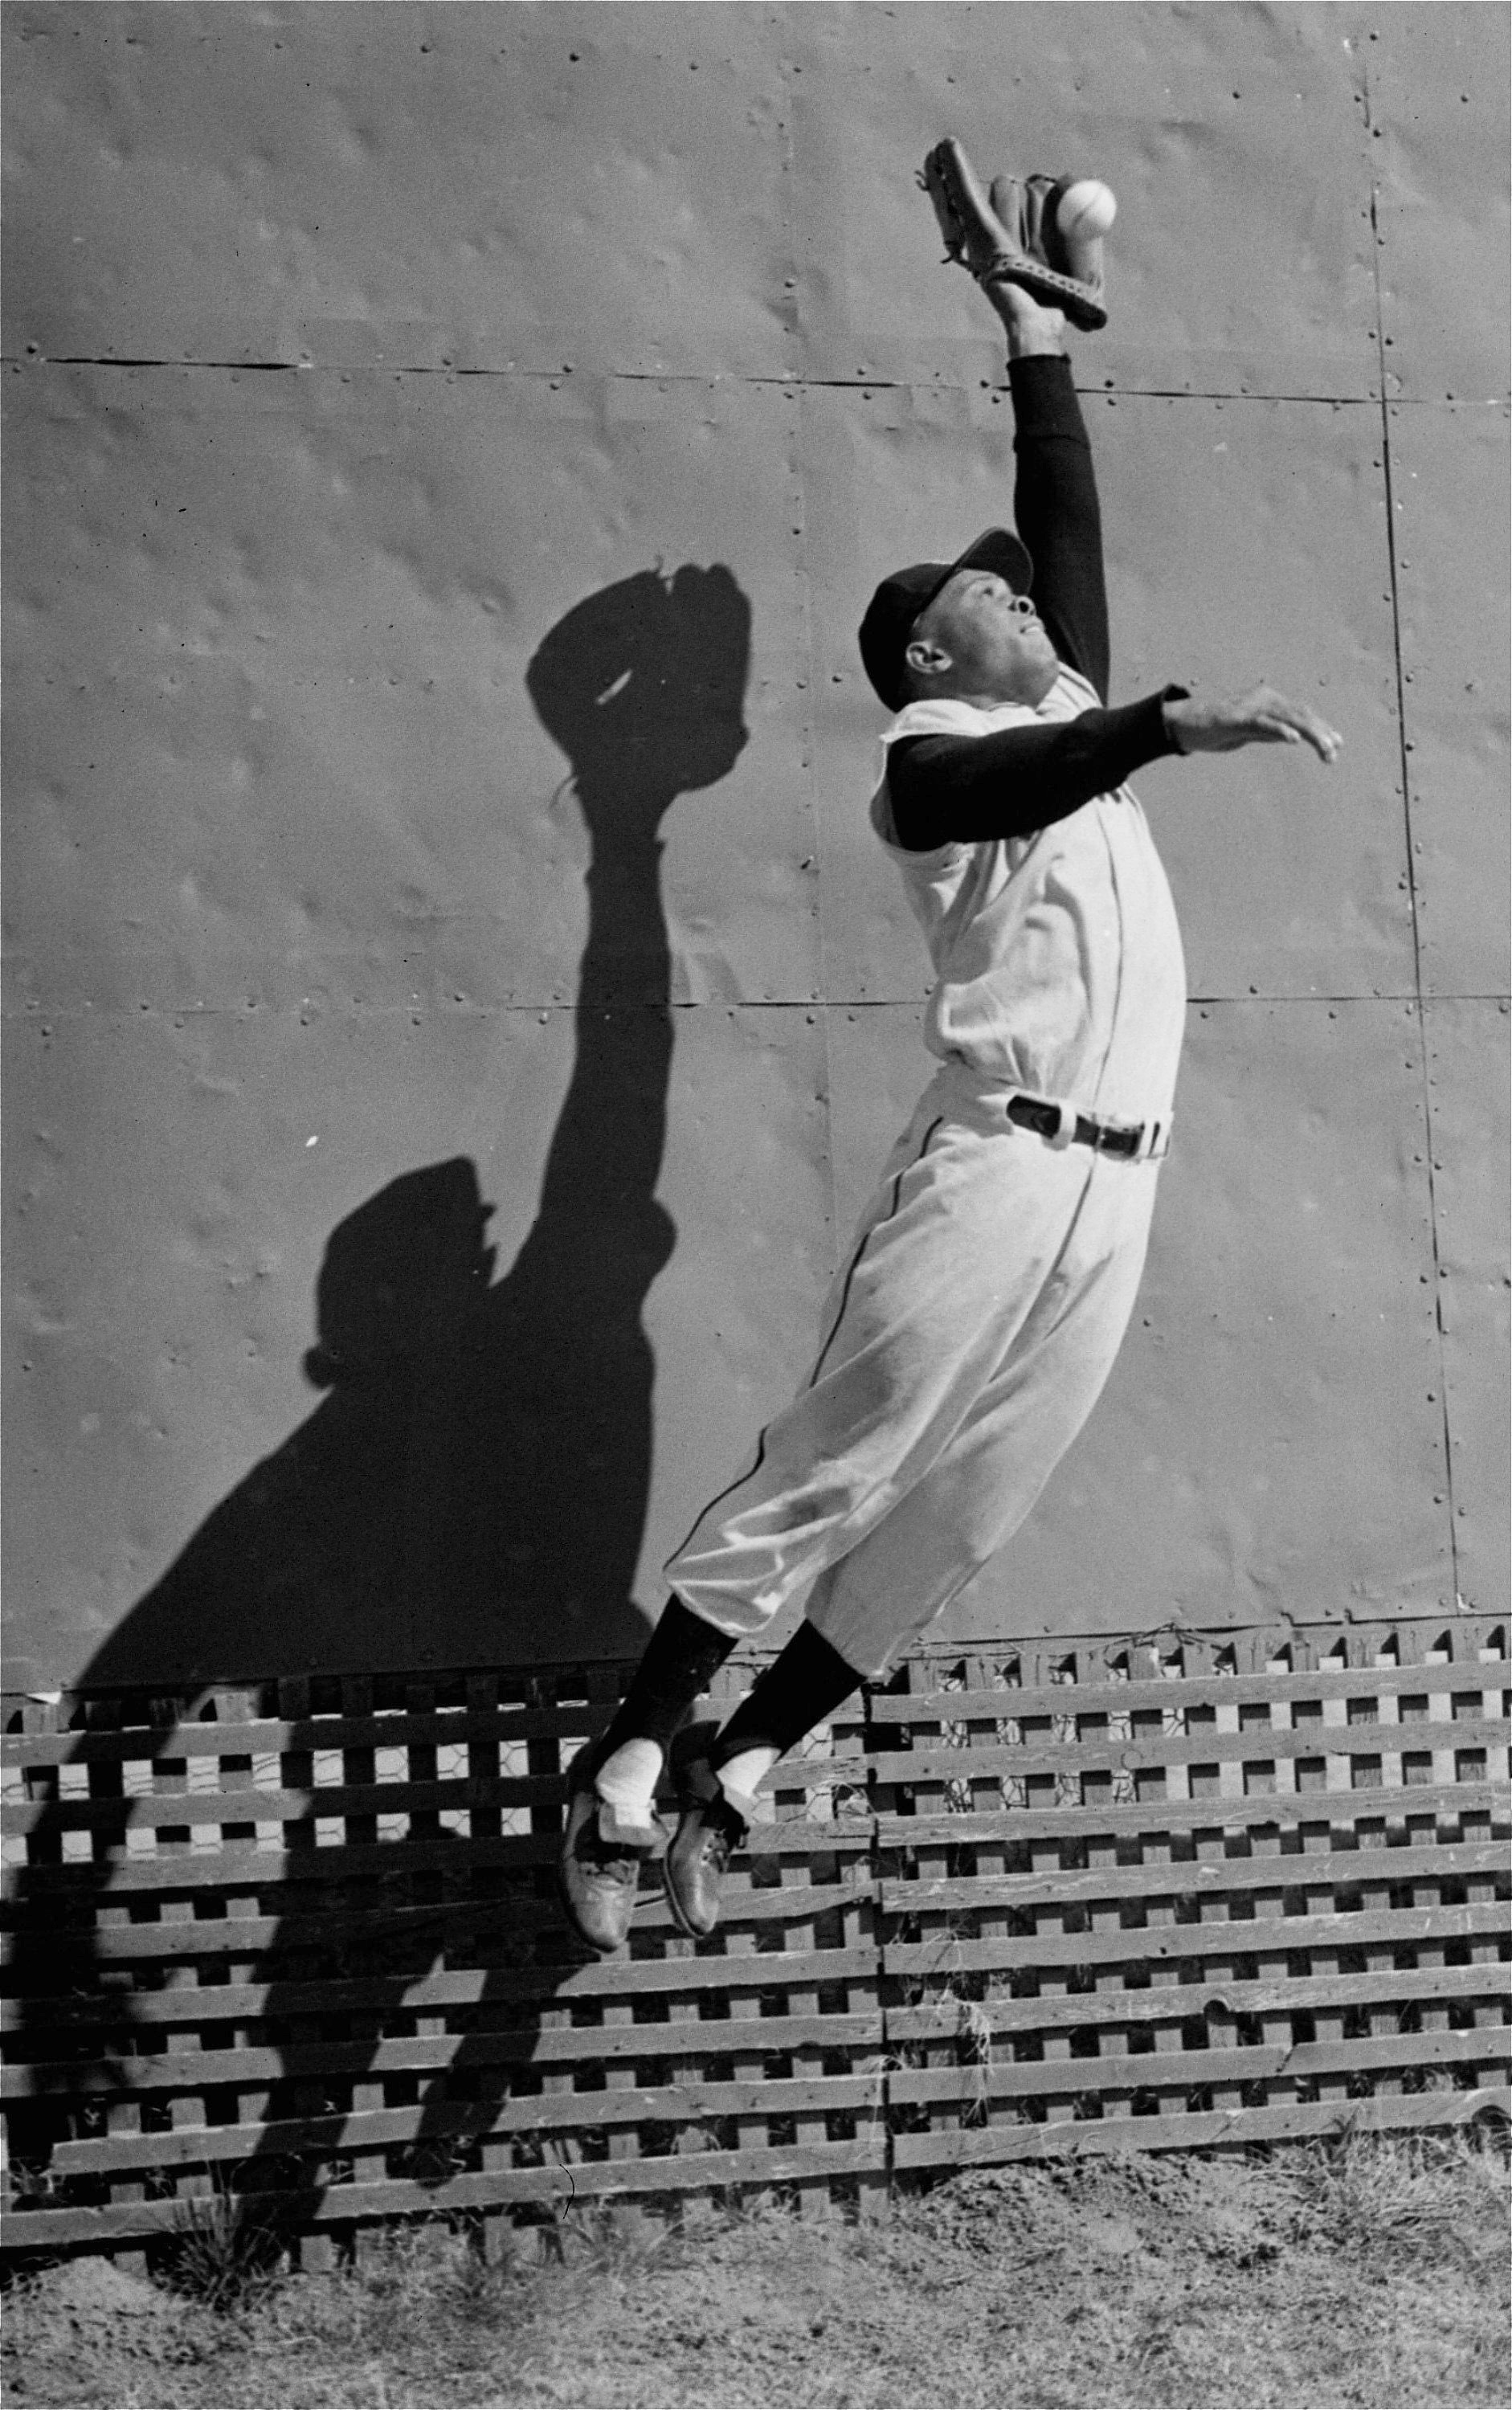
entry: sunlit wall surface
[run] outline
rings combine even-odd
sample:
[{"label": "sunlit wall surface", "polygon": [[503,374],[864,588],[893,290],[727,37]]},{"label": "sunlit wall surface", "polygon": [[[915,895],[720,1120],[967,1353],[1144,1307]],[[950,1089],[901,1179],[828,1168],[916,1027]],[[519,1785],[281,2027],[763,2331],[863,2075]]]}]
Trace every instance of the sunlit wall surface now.
[{"label": "sunlit wall surface", "polygon": [[952,130],[982,167],[1100,173],[1118,192],[1108,331],[1074,350],[1104,488],[1118,700],[1178,677],[1213,695],[1269,675],[1345,733],[1339,769],[1270,751],[1151,766],[1137,782],[1178,893],[1192,985],[1186,1059],[1146,1286],[1111,1389],[1018,1542],[957,1601],[950,1630],[985,1636],[1494,1608],[1505,1598],[1507,12],[1499,6],[24,6],[5,7],[7,1579],[11,1687],[619,1653],[661,1605],[658,1565],[809,1364],[821,1295],[884,1151],[924,1081],[923,949],[865,816],[880,722],[852,641],[872,582],[903,560],[952,553],[1010,505],[1012,432],[994,322],[941,247],[915,167]]}]

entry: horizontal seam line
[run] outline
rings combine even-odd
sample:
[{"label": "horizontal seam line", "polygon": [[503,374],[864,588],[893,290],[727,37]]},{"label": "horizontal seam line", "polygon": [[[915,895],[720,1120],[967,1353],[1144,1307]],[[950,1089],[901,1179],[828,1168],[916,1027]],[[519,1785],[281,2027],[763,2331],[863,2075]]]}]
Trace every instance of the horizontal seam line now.
[{"label": "horizontal seam line", "polygon": [[[311,1021],[406,1014],[456,1019],[501,1014],[602,1012],[611,1014],[706,1011],[735,1013],[765,1011],[923,1011],[926,998],[809,997],[749,997],[734,1003],[720,998],[527,999],[439,1005],[429,1001],[384,1003],[351,1000],[312,1009],[304,1004],[133,1004],[99,1006],[80,1003],[6,1005],[0,1018],[22,1025],[46,1020],[122,1017],[176,1019],[197,1017],[250,1018],[310,1012]],[[1376,994],[1298,995],[1193,995],[1186,1002],[1195,1006],[1278,1004],[1303,1008],[1348,1004],[1405,1003],[1427,1008],[1461,1003],[1512,1004],[1507,992],[1439,992],[1418,998],[1412,990]]]},{"label": "horizontal seam line", "polygon": [[[368,374],[515,379],[521,382],[546,381],[581,373],[585,383],[629,383],[701,387],[716,385],[836,391],[976,393],[984,386],[883,377],[822,378],[793,374],[745,375],[735,372],[711,377],[693,372],[561,368],[463,367],[421,363],[261,360],[137,356],[0,355],[0,365],[89,366],[109,369],[221,370],[247,373],[293,374]],[[1380,393],[1277,393],[1230,388],[1156,388],[1103,385],[1076,385],[1077,393],[1091,398],[1158,399],[1310,403],[1317,406],[1379,408]],[[1389,396],[1392,407],[1436,408],[1458,407],[1466,397]],[[1506,396],[1484,397],[1479,407],[1502,406]],[[994,384],[987,389],[1007,391],[1007,385]]]}]

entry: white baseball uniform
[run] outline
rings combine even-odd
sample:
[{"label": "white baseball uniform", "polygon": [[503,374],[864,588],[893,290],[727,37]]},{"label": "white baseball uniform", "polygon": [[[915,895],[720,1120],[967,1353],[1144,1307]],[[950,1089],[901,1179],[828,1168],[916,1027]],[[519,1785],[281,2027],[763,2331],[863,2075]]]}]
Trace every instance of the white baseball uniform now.
[{"label": "white baseball uniform", "polygon": [[[754,1464],[709,1505],[665,1570],[671,1589],[705,1621],[734,1637],[754,1636],[793,1600],[857,1673],[877,1679],[1018,1528],[1101,1392],[1126,1328],[1142,1270],[1158,1169],[1171,1110],[1185,1009],[1185,968],[1173,902],[1141,806],[1125,785],[1031,835],[905,851],[892,822],[884,756],[871,822],[898,865],[935,965],[924,1038],[941,1064],[885,1167],[825,1304],[822,1345],[807,1385],[762,1432]],[[1066,667],[1041,703],[981,709],[956,700],[909,704],[881,742],[937,733],[967,736],[1082,714],[1098,702],[1087,679]],[[1055,1101],[1101,1120],[1146,1125],[1145,1153],[1134,1160],[1042,1137],[1007,1119],[1004,1105],[1018,1092]]]}]

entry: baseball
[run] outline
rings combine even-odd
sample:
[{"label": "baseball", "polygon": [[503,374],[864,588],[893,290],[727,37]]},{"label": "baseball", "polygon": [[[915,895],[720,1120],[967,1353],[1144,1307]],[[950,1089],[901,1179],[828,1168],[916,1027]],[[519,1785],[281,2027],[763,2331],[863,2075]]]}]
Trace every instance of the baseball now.
[{"label": "baseball", "polygon": [[1056,224],[1063,238],[1071,242],[1085,241],[1107,235],[1115,218],[1117,203],[1110,187],[1096,179],[1083,179],[1072,183],[1062,196],[1056,211]]}]

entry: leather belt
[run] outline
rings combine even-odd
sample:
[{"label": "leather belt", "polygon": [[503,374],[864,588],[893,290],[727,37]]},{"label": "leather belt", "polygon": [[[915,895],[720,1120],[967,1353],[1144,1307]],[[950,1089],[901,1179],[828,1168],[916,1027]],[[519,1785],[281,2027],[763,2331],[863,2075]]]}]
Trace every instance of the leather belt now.
[{"label": "leather belt", "polygon": [[1097,1152],[1126,1159],[1159,1159],[1170,1150],[1170,1125],[1157,1122],[1135,1125],[1103,1122],[1052,1100],[1019,1093],[1008,1097],[1004,1108],[1008,1118],[1018,1125],[1034,1130],[1057,1150],[1080,1143]]}]

